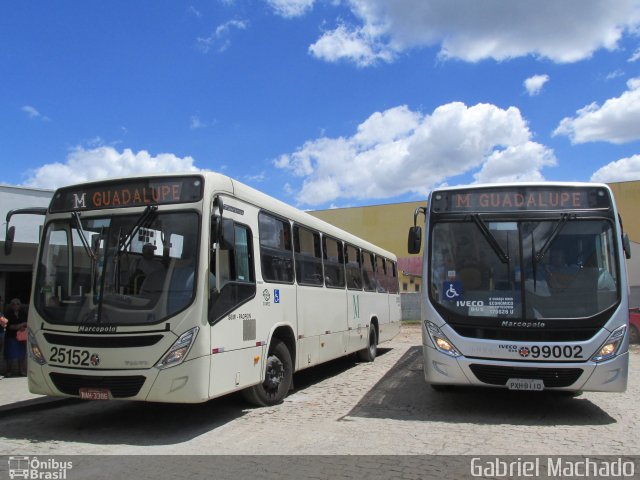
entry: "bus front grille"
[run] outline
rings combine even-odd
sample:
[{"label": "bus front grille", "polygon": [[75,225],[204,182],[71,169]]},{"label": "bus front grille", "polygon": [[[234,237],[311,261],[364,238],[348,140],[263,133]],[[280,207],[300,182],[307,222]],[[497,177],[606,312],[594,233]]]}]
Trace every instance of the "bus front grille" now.
[{"label": "bus front grille", "polygon": [[581,368],[546,368],[524,367],[512,367],[478,364],[471,364],[470,368],[476,377],[485,384],[505,386],[509,379],[538,379],[543,381],[545,387],[567,387],[576,382],[583,372]]},{"label": "bus front grille", "polygon": [[50,377],[57,389],[66,394],[70,395],[79,396],[79,388],[104,389],[108,389],[114,398],[121,398],[132,397],[138,394],[144,383],[146,378],[143,376],[91,376],[56,373],[50,373]]},{"label": "bus front grille", "polygon": [[477,327],[465,325],[457,325],[451,322],[450,325],[462,337],[495,340],[524,341],[551,342],[568,341],[585,341],[590,339],[598,333],[599,328],[548,329],[532,330],[534,329],[517,329],[497,328]]},{"label": "bus front grille", "polygon": [[130,348],[151,346],[156,344],[164,337],[161,335],[140,335],[118,336],[108,335],[110,336],[86,336],[46,333],[45,332],[44,337],[51,345],[60,345],[81,347],[88,348]]}]

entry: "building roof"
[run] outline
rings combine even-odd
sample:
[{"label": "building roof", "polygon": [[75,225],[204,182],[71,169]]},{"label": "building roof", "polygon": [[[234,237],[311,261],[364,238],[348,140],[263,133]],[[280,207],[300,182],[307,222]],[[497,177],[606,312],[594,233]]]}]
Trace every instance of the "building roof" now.
[{"label": "building roof", "polygon": [[422,276],[422,268],[423,256],[400,258],[398,258],[398,270],[404,274],[410,276]]}]

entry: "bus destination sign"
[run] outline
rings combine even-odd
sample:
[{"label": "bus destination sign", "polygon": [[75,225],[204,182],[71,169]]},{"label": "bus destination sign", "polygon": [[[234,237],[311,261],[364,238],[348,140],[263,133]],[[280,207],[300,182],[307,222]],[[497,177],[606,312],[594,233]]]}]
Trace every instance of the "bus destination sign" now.
[{"label": "bus destination sign", "polygon": [[608,191],[600,187],[546,187],[540,188],[530,187],[506,188],[487,189],[465,190],[442,192],[433,192],[431,208],[434,213],[491,212],[528,211],[577,210],[596,209],[608,209],[611,205]]},{"label": "bus destination sign", "polygon": [[201,200],[203,193],[203,179],[198,176],[189,176],[187,177],[171,177],[140,179],[111,182],[103,182],[62,188],[56,191],[50,206],[50,212],[59,212],[79,210],[89,210],[143,206],[193,202]]}]

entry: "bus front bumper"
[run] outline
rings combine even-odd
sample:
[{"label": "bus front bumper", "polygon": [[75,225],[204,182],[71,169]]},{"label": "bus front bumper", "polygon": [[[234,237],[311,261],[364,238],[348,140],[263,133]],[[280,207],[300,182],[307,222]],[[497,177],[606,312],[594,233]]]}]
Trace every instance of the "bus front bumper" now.
[{"label": "bus front bumper", "polygon": [[[170,368],[159,370],[155,367],[147,369],[107,371],[71,369],[47,365],[40,365],[29,358],[28,371],[28,384],[30,393],[62,397],[79,398],[81,388],[89,396],[94,395],[94,399],[133,400],[174,403],[196,403],[208,400],[209,370],[209,357],[200,357]],[[105,393],[107,398],[102,397]]]},{"label": "bus front bumper", "polygon": [[499,360],[476,358],[468,358],[464,356],[453,357],[443,353],[430,346],[423,345],[424,375],[426,383],[438,385],[458,385],[508,388],[509,379],[543,379],[545,390],[586,391],[621,392],[626,391],[628,374],[628,352],[622,353],[610,360],[599,363],[591,362],[575,363],[553,362],[514,362]]}]

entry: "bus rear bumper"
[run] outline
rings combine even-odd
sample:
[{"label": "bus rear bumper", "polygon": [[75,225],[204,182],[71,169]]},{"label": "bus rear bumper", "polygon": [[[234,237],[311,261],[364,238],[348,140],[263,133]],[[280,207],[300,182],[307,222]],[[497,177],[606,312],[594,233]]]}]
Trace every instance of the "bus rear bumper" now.
[{"label": "bus rear bumper", "polygon": [[507,388],[508,379],[537,378],[544,380],[545,390],[621,392],[626,391],[628,374],[628,352],[623,353],[608,361],[597,364],[593,362],[575,363],[514,362],[463,357],[452,357],[427,346],[423,346],[424,370],[425,381],[430,384],[443,385],[459,385]]}]

